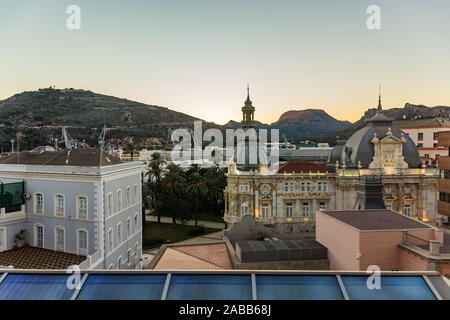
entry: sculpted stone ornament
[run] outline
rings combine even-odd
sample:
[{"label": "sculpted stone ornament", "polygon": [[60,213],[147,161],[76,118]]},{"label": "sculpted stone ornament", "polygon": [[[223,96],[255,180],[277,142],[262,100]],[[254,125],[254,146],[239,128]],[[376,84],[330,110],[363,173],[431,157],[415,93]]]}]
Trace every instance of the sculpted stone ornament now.
[{"label": "sculpted stone ornament", "polygon": [[271,186],[268,184],[265,183],[260,186],[260,190],[263,195],[267,195],[270,194],[271,190]]},{"label": "sculpted stone ornament", "polygon": [[[385,137],[380,140],[374,132],[374,137],[371,141],[374,145],[374,154],[373,161],[369,164],[369,168],[374,169],[378,169],[382,168],[387,169],[408,168],[408,164],[404,161],[403,152],[403,145],[406,141],[404,137],[398,138],[393,135],[391,128],[389,127]],[[385,173],[389,173],[388,171]]]}]

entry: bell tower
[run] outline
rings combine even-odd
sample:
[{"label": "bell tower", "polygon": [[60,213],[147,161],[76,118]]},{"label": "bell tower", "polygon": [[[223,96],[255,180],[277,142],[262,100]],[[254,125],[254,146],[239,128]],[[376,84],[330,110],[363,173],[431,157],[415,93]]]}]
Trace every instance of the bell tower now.
[{"label": "bell tower", "polygon": [[244,107],[242,107],[243,118],[241,122],[242,127],[244,130],[255,127],[254,116],[255,108],[252,104],[252,101],[250,100],[249,91],[249,85],[247,85],[247,99],[246,99]]}]

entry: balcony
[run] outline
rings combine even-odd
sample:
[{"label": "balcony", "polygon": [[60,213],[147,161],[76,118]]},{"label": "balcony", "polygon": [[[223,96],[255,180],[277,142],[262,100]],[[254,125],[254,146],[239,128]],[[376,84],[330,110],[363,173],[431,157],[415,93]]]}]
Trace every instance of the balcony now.
[{"label": "balcony", "polygon": [[24,185],[23,181],[19,180],[5,179],[0,179],[0,217],[10,216],[11,214],[24,211]]}]

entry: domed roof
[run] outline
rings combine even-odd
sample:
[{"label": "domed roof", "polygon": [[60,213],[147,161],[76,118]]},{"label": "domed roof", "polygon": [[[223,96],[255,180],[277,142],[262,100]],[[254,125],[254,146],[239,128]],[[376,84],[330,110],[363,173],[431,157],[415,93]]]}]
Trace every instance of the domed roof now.
[{"label": "domed roof", "polygon": [[374,154],[374,144],[370,141],[376,136],[380,140],[384,139],[390,132],[399,139],[404,138],[405,142],[402,148],[402,155],[409,168],[416,168],[420,166],[420,160],[419,153],[413,140],[399,129],[392,126],[393,120],[384,114],[381,107],[381,100],[380,98],[377,112],[374,116],[366,121],[367,125],[353,134],[347,141],[344,146],[335,146],[329,160],[334,162],[337,160],[342,164],[344,160],[348,168],[357,167],[360,161],[363,168],[367,168],[373,160]]}]

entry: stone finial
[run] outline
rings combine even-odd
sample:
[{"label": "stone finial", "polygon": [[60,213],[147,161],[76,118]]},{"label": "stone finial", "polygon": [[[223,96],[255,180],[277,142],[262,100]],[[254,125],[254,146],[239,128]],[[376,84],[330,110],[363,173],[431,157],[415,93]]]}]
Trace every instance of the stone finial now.
[{"label": "stone finial", "polygon": [[421,166],[422,168],[426,168],[426,165],[424,161]]},{"label": "stone finial", "polygon": [[358,169],[362,169],[362,166],[361,161],[358,161]]},{"label": "stone finial", "polygon": [[340,161],[336,160],[336,166],[335,164],[336,168],[339,168],[339,162]]},{"label": "stone finial", "polygon": [[344,159],[342,166],[343,169],[347,168],[346,167],[346,163]]}]

